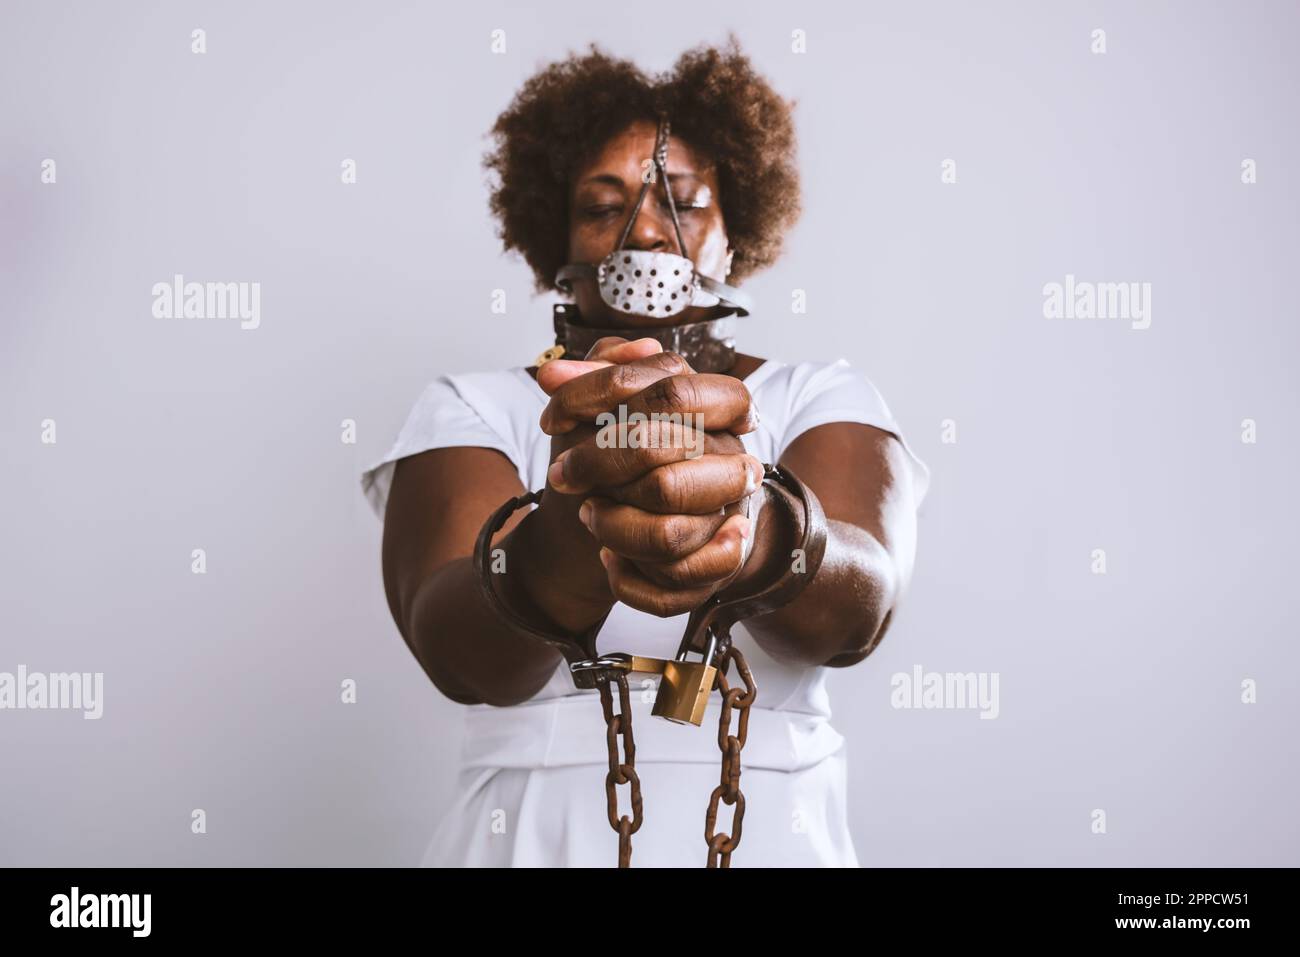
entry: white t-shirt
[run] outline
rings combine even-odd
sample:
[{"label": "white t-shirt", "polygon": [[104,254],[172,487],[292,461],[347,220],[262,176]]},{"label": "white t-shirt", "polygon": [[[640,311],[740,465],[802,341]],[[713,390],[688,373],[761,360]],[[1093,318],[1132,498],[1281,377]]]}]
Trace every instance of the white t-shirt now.
[{"label": "white t-shirt", "polygon": [[[484,704],[464,706],[465,736],[461,759],[461,796],[434,836],[423,863],[447,866],[609,866],[616,862],[617,837],[607,821],[603,782],[608,756],[598,691],[575,689],[564,660],[546,685],[527,702],[504,708]],[[828,667],[795,667],[769,657],[741,623],[732,628],[733,643],[747,659],[758,691],[742,756],[742,786],[747,804],[743,840],[733,860],[737,866],[857,866],[844,815],[844,740],[830,724],[831,710],[825,686]],[[551,442],[537,422],[549,398],[523,366],[505,370],[440,376],[421,393],[389,453],[362,476],[363,491],[382,520],[396,460],[434,448],[474,446],[498,449],[515,465],[521,483],[530,491],[544,486]],[[717,782],[720,754],[717,742],[718,695],[713,695],[702,727],[681,726],[650,716],[655,678],[635,674],[631,680],[636,754],[645,802],[645,821],[633,840],[633,866],[696,866],[704,864],[703,816],[709,793]],[[758,429],[740,437],[748,453],[770,464],[804,431],[831,422],[860,422],[894,434],[909,454],[918,504],[928,490],[929,471],[909,447],[881,395],[864,375],[843,360],[789,364],[767,360],[744,380],[761,415]],[[598,651],[674,658],[688,615],[663,618],[616,603],[598,637]],[[791,827],[792,814],[804,827]],[[719,827],[731,819],[722,812]]]}]

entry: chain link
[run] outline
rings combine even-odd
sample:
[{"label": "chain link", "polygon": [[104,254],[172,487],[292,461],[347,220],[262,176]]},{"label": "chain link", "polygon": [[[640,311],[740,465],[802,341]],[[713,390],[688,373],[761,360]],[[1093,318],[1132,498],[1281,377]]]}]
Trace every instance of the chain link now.
[{"label": "chain link", "polygon": [[[606,725],[609,768],[606,778],[606,792],[609,824],[619,835],[618,867],[630,868],[631,852],[631,836],[640,828],[643,818],[643,808],[639,778],[635,770],[635,747],[627,675],[619,672],[616,677],[619,693],[619,713],[614,712],[610,677],[606,676],[599,681],[599,689]],[[618,799],[616,786],[629,783],[632,817],[618,815]],[[618,738],[622,734],[624,759],[619,759]]]},{"label": "chain link", "polygon": [[[729,644],[717,675],[717,687],[722,699],[718,738],[721,755],[721,770],[720,783],[710,795],[705,824],[705,840],[708,847],[707,868],[729,868],[731,855],[740,843],[745,806],[744,795],[740,788],[741,752],[746,741],[750,709],[757,695],[751,672],[741,652]],[[720,801],[734,807],[731,833],[715,833]],[[730,687],[726,677],[727,666],[733,659],[745,688]],[[731,717],[734,709],[738,714],[737,734],[731,734]]]}]

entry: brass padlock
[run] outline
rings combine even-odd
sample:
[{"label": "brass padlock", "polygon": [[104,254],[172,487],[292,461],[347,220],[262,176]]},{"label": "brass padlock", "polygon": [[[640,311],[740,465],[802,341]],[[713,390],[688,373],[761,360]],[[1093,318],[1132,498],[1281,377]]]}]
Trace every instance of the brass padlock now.
[{"label": "brass padlock", "polygon": [[668,661],[665,667],[651,715],[665,718],[676,723],[701,725],[717,673],[716,668],[703,662]]},{"label": "brass padlock", "polygon": [[677,723],[700,726],[716,679],[717,669],[711,663],[717,639],[711,635],[707,651],[702,660],[694,662],[686,661],[684,652],[677,660],[665,662],[652,714]]}]

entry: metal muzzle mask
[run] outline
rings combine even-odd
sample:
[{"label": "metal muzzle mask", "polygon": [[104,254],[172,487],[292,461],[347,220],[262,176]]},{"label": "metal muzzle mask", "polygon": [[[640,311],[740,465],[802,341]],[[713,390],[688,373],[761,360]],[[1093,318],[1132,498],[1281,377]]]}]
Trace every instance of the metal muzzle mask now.
[{"label": "metal muzzle mask", "polygon": [[[668,320],[690,306],[730,308],[742,317],[750,314],[751,302],[743,292],[697,271],[683,240],[677,211],[666,170],[669,130],[667,117],[660,115],[652,171],[644,180],[635,205],[622,231],[617,247],[598,265],[576,263],[564,265],[557,273],[556,284],[562,291],[571,292],[573,279],[595,278],[602,301],[620,313]],[[670,212],[679,253],[626,249],[625,244],[648,193],[655,180],[662,183]]]}]

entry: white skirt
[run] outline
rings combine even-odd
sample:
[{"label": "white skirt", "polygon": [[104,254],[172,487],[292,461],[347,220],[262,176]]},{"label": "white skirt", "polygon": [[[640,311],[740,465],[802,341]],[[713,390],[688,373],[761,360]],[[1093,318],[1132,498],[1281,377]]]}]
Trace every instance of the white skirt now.
[{"label": "white skirt", "polygon": [[[467,709],[467,734],[456,801],[439,825],[420,863],[427,867],[617,867],[618,836],[609,823],[604,782],[608,767],[603,720],[598,699],[590,693],[502,709],[478,706]],[[859,867],[847,822],[845,742],[822,717],[755,708],[751,712],[740,781],[746,807],[740,844],[730,860],[734,867]],[[644,821],[632,838],[632,867],[703,867],[706,863],[705,819],[710,793],[719,783],[721,754],[717,745],[718,702],[711,702],[702,727],[678,726],[649,716],[648,704],[635,706],[633,724],[637,748],[635,765],[641,784]],[[733,809],[720,802],[715,833],[730,833]],[[617,786],[618,814],[631,814],[628,784]]]}]

